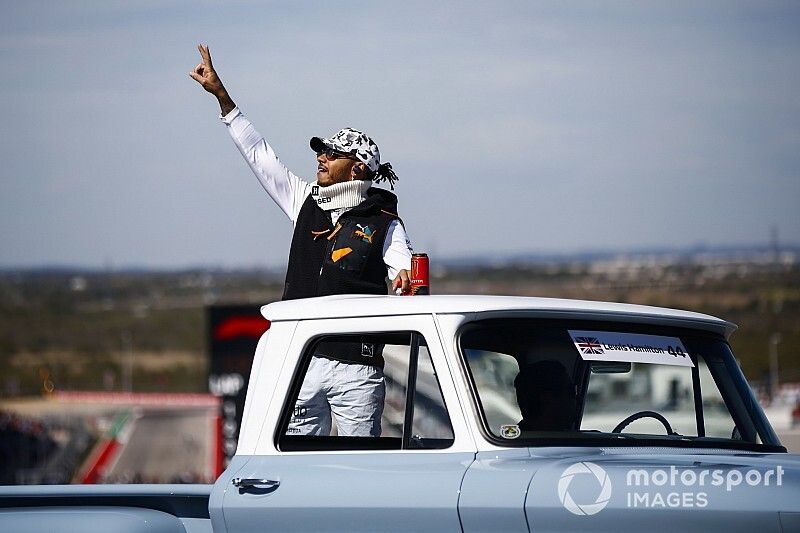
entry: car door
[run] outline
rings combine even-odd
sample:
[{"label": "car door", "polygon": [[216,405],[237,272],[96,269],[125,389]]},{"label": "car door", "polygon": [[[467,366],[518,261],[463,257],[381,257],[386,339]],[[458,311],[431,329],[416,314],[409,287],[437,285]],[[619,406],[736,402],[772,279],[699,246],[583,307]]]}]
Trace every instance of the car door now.
[{"label": "car door", "polygon": [[[297,326],[290,354],[299,354],[294,361],[287,360],[277,390],[290,390],[289,398],[285,402],[274,401],[254,454],[248,458],[237,457],[234,464],[241,465],[223,497],[224,520],[228,532],[267,530],[318,531],[460,531],[458,500],[461,481],[475,454],[474,446],[466,430],[452,381],[432,316],[405,316],[397,320],[403,326],[387,327],[388,320],[372,318],[304,321]],[[312,436],[286,434],[288,424],[295,412],[297,394],[307,377],[305,373],[321,342],[327,346],[345,339],[378,348],[384,360],[385,397],[380,437],[343,437],[336,434]]]}]

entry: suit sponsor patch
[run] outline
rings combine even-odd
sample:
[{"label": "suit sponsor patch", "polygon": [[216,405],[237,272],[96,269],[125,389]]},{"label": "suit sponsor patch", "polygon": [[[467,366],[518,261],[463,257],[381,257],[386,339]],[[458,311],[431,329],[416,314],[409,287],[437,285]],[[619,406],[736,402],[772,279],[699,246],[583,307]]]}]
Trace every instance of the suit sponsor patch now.
[{"label": "suit sponsor patch", "polygon": [[338,249],[332,251],[331,258],[334,263],[338,262],[341,259],[349,254],[353,251],[349,246],[345,248]]},{"label": "suit sponsor patch", "polygon": [[375,235],[375,230],[371,226],[367,225],[356,224],[357,229],[354,231],[353,236],[360,239],[364,242],[371,244]]},{"label": "suit sponsor patch", "polygon": [[369,358],[374,357],[375,349],[375,345],[371,343],[362,343],[361,355],[364,357],[368,357]]}]

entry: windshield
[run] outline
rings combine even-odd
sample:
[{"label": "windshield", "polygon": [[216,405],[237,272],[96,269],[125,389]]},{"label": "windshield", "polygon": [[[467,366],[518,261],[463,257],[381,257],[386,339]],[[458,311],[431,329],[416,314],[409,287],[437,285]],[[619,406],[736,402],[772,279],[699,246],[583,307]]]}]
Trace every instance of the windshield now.
[{"label": "windshield", "polygon": [[747,385],[725,340],[720,336],[692,330],[639,325],[531,319],[496,319],[475,322],[467,326],[460,335],[460,347],[472,380],[487,436],[506,445],[544,444],[550,441],[579,444],[631,444],[635,441],[652,441],[664,445],[699,445],[782,450]]}]

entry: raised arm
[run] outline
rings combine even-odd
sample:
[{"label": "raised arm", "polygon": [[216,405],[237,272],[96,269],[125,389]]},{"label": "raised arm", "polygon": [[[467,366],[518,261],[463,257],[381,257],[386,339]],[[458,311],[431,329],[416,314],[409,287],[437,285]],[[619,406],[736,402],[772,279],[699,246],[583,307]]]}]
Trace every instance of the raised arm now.
[{"label": "raised arm", "polygon": [[208,46],[198,45],[202,61],[190,74],[204,89],[216,97],[220,105],[221,117],[238,149],[265,190],[291,221],[295,222],[304,201],[310,190],[311,185],[290,172],[277,157],[272,148],[240,111],[229,95],[213,67]]},{"label": "raised arm", "polygon": [[208,92],[215,96],[219,102],[221,113],[224,116],[229,114],[236,106],[227,91],[213,67],[209,50],[207,45],[198,44],[198,49],[201,56],[201,61],[189,75],[189,76],[195,80]]}]

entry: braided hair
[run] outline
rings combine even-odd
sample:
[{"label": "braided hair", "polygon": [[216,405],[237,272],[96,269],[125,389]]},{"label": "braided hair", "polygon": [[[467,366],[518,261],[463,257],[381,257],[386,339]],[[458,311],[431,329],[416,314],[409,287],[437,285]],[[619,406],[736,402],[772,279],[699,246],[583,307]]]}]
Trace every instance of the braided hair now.
[{"label": "braided hair", "polygon": [[390,185],[391,189],[394,190],[394,185],[399,179],[393,170],[390,163],[384,163],[379,165],[378,169],[373,179],[376,183],[380,183],[386,180]]}]

